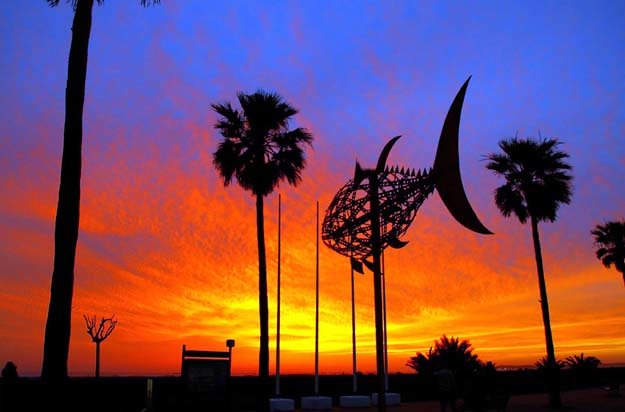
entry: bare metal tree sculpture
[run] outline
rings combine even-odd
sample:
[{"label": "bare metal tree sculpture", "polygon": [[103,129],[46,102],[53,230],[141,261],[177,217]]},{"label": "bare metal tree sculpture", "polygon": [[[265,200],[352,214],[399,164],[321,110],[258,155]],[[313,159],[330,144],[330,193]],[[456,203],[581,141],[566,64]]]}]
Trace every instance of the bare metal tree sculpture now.
[{"label": "bare metal tree sculpture", "polygon": [[326,212],[322,227],[322,239],[327,246],[339,253],[350,258],[354,269],[363,273],[363,265],[373,272],[376,334],[376,363],[378,379],[378,411],[384,411],[386,404],[384,373],[385,362],[384,355],[381,252],[387,247],[400,248],[408,243],[400,240],[415,217],[418,209],[428,196],[436,189],[447,208],[458,222],[472,231],[483,234],[492,234],[480,221],[471,207],[464,190],[459,170],[458,136],[461,110],[470,77],[460,89],[449,110],[443,126],[433,168],[429,170],[417,171],[396,167],[387,167],[386,162],[391,149],[400,136],[396,136],[386,144],[380,155],[375,169],[364,169],[356,162],[354,178],[346,183],[337,193]]},{"label": "bare metal tree sculpture", "polygon": [[102,318],[98,325],[97,322],[96,316],[90,317],[83,315],[84,321],[85,319],[88,334],[96,345],[96,364],[95,375],[98,379],[100,375],[100,344],[111,335],[117,324],[117,321],[114,314],[111,318]]}]

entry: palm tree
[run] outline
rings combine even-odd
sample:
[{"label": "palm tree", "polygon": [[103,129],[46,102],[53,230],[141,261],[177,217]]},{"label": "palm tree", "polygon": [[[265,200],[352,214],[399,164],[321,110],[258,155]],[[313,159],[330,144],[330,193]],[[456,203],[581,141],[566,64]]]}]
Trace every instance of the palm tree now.
[{"label": "palm tree", "polygon": [[[50,300],[45,332],[42,371],[42,378],[48,381],[61,381],[67,377],[67,363],[71,330],[71,311],[73,291],[75,258],[79,224],[82,136],[82,118],[84,102],[88,52],[94,0],[74,0],[72,3],[75,11],[72,28],[72,36],[69,55],[65,102],[65,122],[59,193],[55,226],[55,248]],[[142,5],[146,6],[160,0],[141,0]],[[51,7],[59,5],[59,0],[46,0]],[[99,5],[104,0],[96,0]]]},{"label": "palm tree", "polygon": [[435,341],[435,346],[429,349],[427,355],[419,352],[415,356],[410,358],[406,365],[414,370],[419,374],[426,375],[430,375],[434,373],[436,369],[444,365],[449,369],[460,375],[470,375],[478,370],[482,364],[477,355],[473,353],[473,347],[469,341],[443,335],[439,340]]},{"label": "palm tree", "polygon": [[571,370],[572,370],[575,376],[579,383],[586,383],[591,381],[594,375],[596,370],[601,363],[599,359],[593,356],[587,356],[586,358],[582,352],[580,355],[575,355],[567,357],[565,361],[566,366]]},{"label": "palm tree", "polygon": [[625,284],[625,220],[620,221],[609,221],[602,225],[597,225],[591,232],[595,239],[596,248],[596,255],[602,262],[605,267],[610,268],[612,264],[622,275]]},{"label": "palm tree", "polygon": [[593,356],[587,356],[586,358],[582,352],[580,355],[576,355],[570,356],[566,358],[565,363],[569,368],[574,369],[584,369],[582,370],[591,369],[595,369],[602,363],[599,359]]},{"label": "palm tree", "polygon": [[299,112],[277,94],[260,90],[252,94],[238,93],[237,97],[242,110],[234,109],[229,103],[210,105],[221,117],[214,126],[224,136],[213,156],[213,163],[226,187],[235,179],[243,189],[251,192],[256,199],[256,218],[258,251],[259,285],[260,347],[259,360],[259,373],[262,395],[262,409],[268,409],[269,379],[269,350],[267,281],[265,247],[263,199],[268,195],[284,180],[295,187],[301,180],[301,172],[306,165],[303,145],[312,143],[313,137],[305,128],[289,129],[289,119]]},{"label": "palm tree", "polygon": [[491,362],[483,363],[473,351],[474,349],[469,341],[443,335],[429,350],[427,354],[417,352],[415,357],[410,357],[406,365],[416,371],[418,375],[431,379],[435,376],[435,371],[445,368],[453,372],[456,381],[460,392],[464,391],[466,383],[480,374],[492,374],[495,370],[495,365]]},{"label": "palm tree", "polygon": [[523,225],[529,218],[531,224],[533,241],[539,283],[540,297],[546,341],[547,357],[550,371],[549,378],[550,406],[558,408],[561,404],[554,346],[551,330],[548,301],[543,266],[538,227],[540,221],[555,222],[560,204],[570,204],[572,193],[571,185],[572,177],[569,173],[571,166],[565,161],[570,155],[557,149],[560,143],[557,139],[540,139],[542,140],[512,138],[500,141],[499,146],[503,153],[492,153],[486,156],[488,162],[486,167],[497,175],[504,177],[506,181],[504,185],[497,188],[495,192],[495,201],[503,216],[508,217],[513,213]]},{"label": "palm tree", "polygon": [[[549,366],[549,363],[547,357],[542,357],[542,358],[535,362],[535,364],[534,364],[539,371],[547,371]],[[563,369],[566,365],[567,367],[567,362],[565,361],[559,360],[555,360],[555,365],[558,370]]]}]

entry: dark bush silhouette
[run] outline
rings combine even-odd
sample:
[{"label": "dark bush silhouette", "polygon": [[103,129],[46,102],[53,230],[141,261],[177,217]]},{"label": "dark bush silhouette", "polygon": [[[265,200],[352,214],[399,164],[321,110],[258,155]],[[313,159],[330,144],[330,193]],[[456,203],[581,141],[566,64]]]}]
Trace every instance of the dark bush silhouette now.
[{"label": "dark bush silhouette", "polygon": [[436,369],[445,366],[456,374],[465,375],[471,375],[477,372],[482,365],[477,355],[473,354],[473,348],[468,340],[461,340],[453,337],[449,338],[444,334],[439,341],[435,341],[435,348],[430,348],[427,354],[418,352],[415,357],[410,358],[406,365],[415,370],[417,373],[425,375],[432,375]]},{"label": "dark bush silhouette", "polygon": [[565,361],[566,367],[573,371],[575,377],[578,383],[587,383],[591,381],[597,369],[601,363],[599,359],[593,356],[585,357],[583,353],[567,357]]},{"label": "dark bush silhouette", "polygon": [[[535,362],[535,367],[540,371],[546,372],[547,371],[549,366],[547,357],[544,357]],[[560,360],[556,360],[555,365],[558,370],[563,369],[566,365],[565,361]]]},{"label": "dark bush silhouette", "polygon": [[479,409],[487,405],[487,400],[497,389],[495,380],[496,368],[493,362],[482,362],[477,355],[473,353],[473,348],[469,341],[443,335],[427,353],[418,352],[415,356],[410,358],[406,365],[415,370],[417,374],[429,381],[432,388],[436,387],[436,372],[448,368],[454,375],[457,395],[464,399],[465,406]]}]

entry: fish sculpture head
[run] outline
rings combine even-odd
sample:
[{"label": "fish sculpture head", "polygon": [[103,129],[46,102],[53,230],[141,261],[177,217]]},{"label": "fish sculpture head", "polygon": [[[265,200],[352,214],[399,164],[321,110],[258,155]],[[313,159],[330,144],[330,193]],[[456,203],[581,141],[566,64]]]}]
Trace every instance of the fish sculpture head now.
[{"label": "fish sculpture head", "polygon": [[379,203],[381,251],[387,247],[400,248],[408,243],[400,239],[406,232],[426,198],[436,189],[448,210],[459,223],[472,231],[483,234],[492,234],[481,222],[473,210],[466,196],[462,183],[459,166],[458,139],[461,110],[470,78],[468,78],[458,92],[447,114],[441,133],[433,167],[429,169],[418,170],[396,166],[388,167],[386,163],[391,150],[401,136],[394,137],[382,149],[375,169],[363,169],[357,161],[354,173],[354,177],[339,189],[326,212],[322,226],[322,237],[324,244],[341,254],[350,257],[355,269],[362,272],[360,261],[369,267],[371,263],[366,259],[372,254],[371,240],[370,180],[375,174]]}]

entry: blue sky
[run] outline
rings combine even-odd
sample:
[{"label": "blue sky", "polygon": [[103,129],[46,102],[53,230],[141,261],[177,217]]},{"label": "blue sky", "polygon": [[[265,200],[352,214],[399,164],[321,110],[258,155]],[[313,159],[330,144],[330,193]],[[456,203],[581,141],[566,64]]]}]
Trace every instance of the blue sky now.
[{"label": "blue sky", "polygon": [[[497,141],[510,136],[559,137],[573,164],[574,194],[572,205],[563,207],[557,223],[543,225],[546,254],[563,285],[554,300],[582,306],[582,290],[593,290],[590,300],[605,300],[605,307],[588,309],[588,319],[625,312],[616,295],[623,292],[617,273],[606,272],[593,257],[589,231],[596,223],[624,217],[625,102],[625,3],[613,1],[492,2],[360,1],[163,1],[161,6],[143,9],[138,2],[109,0],[94,9],[84,119],[83,215],[77,272],[91,272],[77,277],[77,308],[124,311],[116,307],[113,291],[104,293],[102,305],[96,303],[98,281],[110,285],[131,281],[119,267],[156,287],[167,284],[166,267],[181,265],[176,250],[183,244],[207,260],[215,257],[204,250],[243,241],[245,230],[234,231],[221,226],[231,218],[218,215],[221,205],[232,214],[238,204],[236,219],[249,218],[253,200],[237,188],[223,190],[209,161],[217,140],[210,103],[234,100],[237,91],[252,92],[259,88],[279,93],[300,110],[292,125],[307,127],[316,137],[301,187],[289,190],[294,228],[308,227],[309,222],[297,220],[318,199],[325,203],[352,173],[355,159],[372,165],[384,143],[392,136],[403,135],[389,161],[415,168],[431,167],[443,118],[459,86],[471,75],[461,123],[461,168],[469,197],[482,220],[500,236],[491,241],[479,240],[469,251],[456,244],[449,251],[484,260],[488,250],[500,250],[486,266],[530,273],[513,277],[535,293],[528,229],[500,216],[491,198],[498,182],[483,166],[482,156],[497,150]],[[64,99],[72,10],[66,3],[50,9],[45,2],[2,1],[0,101],[0,252],[6,307],[0,306],[0,319],[15,319],[16,326],[0,326],[0,334],[8,339],[7,353],[28,336],[22,363],[36,371],[51,268],[51,247],[63,128]],[[459,233],[438,199],[425,204],[409,234],[416,246],[426,233],[443,242]],[[442,293],[418,310],[452,310],[454,299]],[[478,282],[473,263],[457,268],[469,281]],[[136,309],[125,316],[147,326],[149,317]],[[17,302],[37,301],[31,312],[21,313]],[[244,254],[252,257],[244,270],[254,271],[254,242]],[[198,207],[185,204],[196,193],[205,194]],[[471,287],[472,298],[483,302],[487,292]],[[164,262],[146,264],[150,253],[159,253]],[[73,370],[84,371],[84,360],[77,354]],[[182,302],[189,296],[182,291],[170,299]],[[509,293],[520,285],[506,285],[494,282]],[[411,346],[428,346],[425,336]],[[403,367],[402,355],[397,355],[396,368]],[[610,351],[625,352],[622,342]],[[399,314],[398,328],[407,326]]]}]

